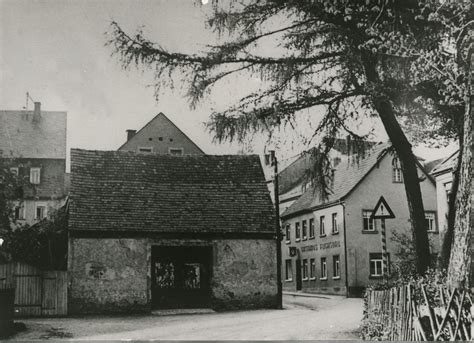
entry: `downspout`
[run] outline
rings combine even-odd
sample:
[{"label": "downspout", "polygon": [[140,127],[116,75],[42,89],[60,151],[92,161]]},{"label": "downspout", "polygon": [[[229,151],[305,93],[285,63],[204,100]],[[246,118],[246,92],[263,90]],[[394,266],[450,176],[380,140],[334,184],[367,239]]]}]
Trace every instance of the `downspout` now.
[{"label": "downspout", "polygon": [[343,233],[344,245],[345,269],[345,281],[346,293],[346,297],[349,297],[348,284],[348,268],[347,249],[346,230],[345,210],[345,205],[343,201],[340,201],[340,205],[342,206],[343,210]]}]

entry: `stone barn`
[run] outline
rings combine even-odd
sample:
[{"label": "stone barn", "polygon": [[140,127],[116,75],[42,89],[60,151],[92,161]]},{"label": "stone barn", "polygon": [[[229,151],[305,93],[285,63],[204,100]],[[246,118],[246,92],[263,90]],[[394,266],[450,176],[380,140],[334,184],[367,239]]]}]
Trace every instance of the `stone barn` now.
[{"label": "stone barn", "polygon": [[144,312],[166,308],[203,308],[226,309],[277,308],[277,274],[275,230],[275,214],[258,156],[175,156],[113,151],[92,151],[73,149],[71,153],[71,201],[69,215],[69,314],[97,313]]}]

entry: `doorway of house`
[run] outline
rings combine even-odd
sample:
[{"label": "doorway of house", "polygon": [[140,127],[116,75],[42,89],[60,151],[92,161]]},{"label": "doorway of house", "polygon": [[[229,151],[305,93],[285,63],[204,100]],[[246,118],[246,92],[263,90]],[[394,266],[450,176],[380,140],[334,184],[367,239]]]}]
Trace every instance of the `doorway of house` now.
[{"label": "doorway of house", "polygon": [[194,246],[182,246],[178,247],[162,246],[152,246],[151,272],[152,280],[151,286],[152,288],[152,306],[156,309],[185,308],[196,308],[209,306],[211,293],[210,284],[212,265],[212,247]]},{"label": "doorway of house", "polygon": [[302,283],[301,266],[301,261],[302,260],[298,259],[296,261],[296,290],[302,290]]}]

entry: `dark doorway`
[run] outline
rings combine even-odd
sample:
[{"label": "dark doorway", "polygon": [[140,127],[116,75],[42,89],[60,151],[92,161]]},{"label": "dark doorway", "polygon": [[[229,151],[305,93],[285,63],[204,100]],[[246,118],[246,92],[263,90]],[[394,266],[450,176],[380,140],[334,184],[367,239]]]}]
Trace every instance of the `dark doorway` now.
[{"label": "dark doorway", "polygon": [[152,269],[151,273],[152,277],[152,302],[153,308],[192,308],[205,307],[209,305],[210,295],[210,283],[212,263],[212,247],[187,246],[183,247],[155,246],[152,249]]},{"label": "dark doorway", "polygon": [[301,265],[301,261],[302,260],[298,259],[296,261],[296,290],[301,290],[302,288],[302,284]]}]

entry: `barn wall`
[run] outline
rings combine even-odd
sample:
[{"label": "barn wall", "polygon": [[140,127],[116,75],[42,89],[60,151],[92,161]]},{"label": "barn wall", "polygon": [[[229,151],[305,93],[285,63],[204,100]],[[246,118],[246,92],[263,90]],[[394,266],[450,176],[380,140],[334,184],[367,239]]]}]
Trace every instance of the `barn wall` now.
[{"label": "barn wall", "polygon": [[276,260],[276,244],[273,240],[255,239],[189,240],[151,239],[146,238],[130,239],[108,238],[70,238],[70,248],[69,273],[70,277],[69,308],[70,314],[93,313],[145,312],[151,311],[151,247],[155,245],[178,246],[206,245],[213,247],[213,272],[211,278],[212,297],[209,306],[218,310],[227,309],[275,308],[277,303]]}]

